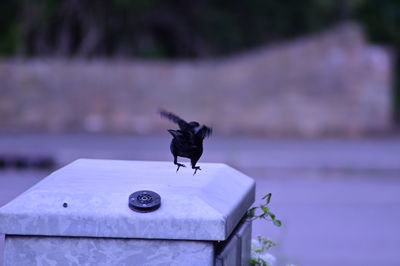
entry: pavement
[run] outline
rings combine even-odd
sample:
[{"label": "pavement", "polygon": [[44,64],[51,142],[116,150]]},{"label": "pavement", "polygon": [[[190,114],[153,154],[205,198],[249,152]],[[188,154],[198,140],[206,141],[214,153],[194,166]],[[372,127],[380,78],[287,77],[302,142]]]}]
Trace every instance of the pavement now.
[{"label": "pavement", "polygon": [[[257,180],[257,198],[256,205],[260,203],[262,195],[272,192],[271,209],[283,223],[283,227],[278,228],[264,221],[254,221],[253,236],[262,235],[274,240],[279,244],[270,251],[277,257],[277,266],[293,263],[297,265],[316,266],[346,265],[351,266],[389,266],[400,265],[400,212],[400,137],[372,139],[272,139],[237,137],[226,138],[216,136],[205,141],[205,153],[199,162],[225,162]],[[143,160],[171,160],[169,149],[169,135],[164,136],[54,135],[0,135],[0,158],[4,157],[33,158],[47,156],[53,159],[57,168],[79,158],[97,158]],[[9,168],[0,168],[0,207],[11,200],[47,175],[50,171],[20,167],[19,169]],[[3,245],[0,237],[0,261],[2,261]]]}]

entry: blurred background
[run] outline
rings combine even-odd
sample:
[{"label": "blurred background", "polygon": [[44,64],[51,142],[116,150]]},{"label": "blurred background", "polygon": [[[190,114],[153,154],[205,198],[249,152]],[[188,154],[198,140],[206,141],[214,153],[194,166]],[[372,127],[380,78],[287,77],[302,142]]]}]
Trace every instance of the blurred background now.
[{"label": "blurred background", "polygon": [[[205,141],[205,153],[199,162],[225,162],[257,180],[257,199],[269,192],[273,194],[271,207],[284,224],[281,228],[259,222],[254,223],[253,234],[272,238],[279,244],[270,251],[277,257],[276,266],[292,263],[299,265],[400,265],[400,235],[397,227],[400,222],[400,137],[399,133],[400,113],[400,2],[395,0],[306,0],[302,1],[254,0],[198,0],[194,1],[172,0],[1,0],[0,8],[0,206],[5,204],[54,170],[78,158],[98,158],[140,160],[172,160],[167,129],[177,127],[160,118],[156,110],[163,108],[176,113],[189,121],[195,120],[213,127],[215,135]],[[0,241],[0,262],[3,254],[3,241]]]}]

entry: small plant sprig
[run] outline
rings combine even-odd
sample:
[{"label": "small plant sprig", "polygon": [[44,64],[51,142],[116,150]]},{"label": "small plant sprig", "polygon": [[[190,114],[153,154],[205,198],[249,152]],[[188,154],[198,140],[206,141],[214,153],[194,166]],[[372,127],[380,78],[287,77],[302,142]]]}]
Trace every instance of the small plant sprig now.
[{"label": "small plant sprig", "polygon": [[274,256],[268,253],[268,251],[271,247],[276,246],[276,243],[269,239],[258,236],[257,240],[253,239],[252,241],[251,256],[250,265],[253,266],[270,266],[274,264],[275,258]]},{"label": "small plant sprig", "polygon": [[269,239],[259,236],[258,235],[257,240],[259,245],[253,250],[257,253],[264,253],[264,252],[269,250],[272,247],[276,246],[276,243],[273,241]]},{"label": "small plant sprig", "polygon": [[[258,236],[257,240],[253,239],[252,242],[250,266],[270,266],[274,265],[275,257],[268,252],[270,248],[276,245],[274,241]],[[262,198],[266,203],[250,208],[247,213],[247,218],[251,221],[256,219],[260,219],[272,222],[275,226],[281,227],[282,223],[280,220],[276,219],[276,215],[272,212],[268,206],[271,200],[272,193],[268,193]]]},{"label": "small plant sprig", "polygon": [[253,207],[248,210],[247,214],[248,220],[249,218],[251,222],[252,221],[256,219],[263,219],[268,221],[272,221],[272,223],[276,226],[280,227],[282,224],[281,220],[276,219],[276,215],[270,211],[270,209],[268,206],[269,202],[270,204],[272,194],[268,193],[261,199],[265,200],[265,203],[258,206]]}]

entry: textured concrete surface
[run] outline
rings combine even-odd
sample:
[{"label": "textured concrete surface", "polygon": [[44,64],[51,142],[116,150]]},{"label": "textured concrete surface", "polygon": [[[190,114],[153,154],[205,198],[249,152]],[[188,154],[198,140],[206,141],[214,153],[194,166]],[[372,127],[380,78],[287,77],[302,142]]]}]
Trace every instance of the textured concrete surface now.
[{"label": "textured concrete surface", "polygon": [[155,110],[161,107],[176,112],[185,118],[203,122],[219,128],[219,132],[226,134],[247,133],[267,135],[296,134],[311,136],[335,133],[349,135],[357,135],[370,132],[384,132],[389,130],[391,125],[391,55],[381,47],[373,46],[366,42],[359,27],[348,25],[314,36],[219,60],[166,62],[110,61],[17,60],[0,62],[0,130],[15,132],[101,132],[127,133],[132,132],[144,134],[159,132],[168,124],[160,119]]},{"label": "textured concrete surface", "polygon": [[5,266],[46,265],[68,265],[81,266],[98,265],[107,266],[114,265],[129,266],[133,265],[150,266],[178,265],[187,266],[214,266],[214,248],[212,242],[200,241],[181,241],[114,239],[88,238],[34,237],[12,236],[14,237],[6,237],[6,249]]},{"label": "textured concrete surface", "polygon": [[[253,237],[260,235],[271,237],[279,244],[270,251],[277,256],[279,266],[290,262],[298,265],[317,266],[334,266],[338,265],[351,266],[400,266],[400,236],[398,226],[400,222],[400,155],[400,138],[362,139],[322,139],[318,140],[226,138],[213,137],[205,142],[205,152],[199,163],[200,167],[205,162],[222,162],[234,166],[255,179],[257,184],[257,204],[261,202],[260,197],[268,192],[273,192],[271,208],[283,222],[283,227],[275,228],[271,223],[253,222]],[[169,139],[167,131],[165,137],[145,137],[82,135],[62,136],[2,135],[0,139],[1,152],[9,154],[23,154],[29,157],[38,154],[51,154],[62,165],[81,157],[146,160],[171,160],[171,169],[175,169],[169,150]],[[4,204],[48,174],[44,172],[0,170],[0,205]]]},{"label": "textured concrete surface", "polygon": [[132,239],[69,237],[27,236],[13,236],[7,235],[5,239],[5,266],[26,265],[144,265],[150,266],[167,265],[197,265],[202,266],[247,265],[250,257],[251,223],[247,221],[239,225],[228,240],[224,242],[222,250],[214,246],[215,242],[207,241],[144,239]]},{"label": "textured concrete surface", "polygon": [[[204,240],[226,240],[254,201],[255,189],[255,181],[225,164],[207,163],[202,164],[207,170],[193,176],[191,168],[181,169],[177,174],[168,162],[79,159],[53,173],[28,191],[0,209],[0,232],[4,234],[19,235],[73,236],[99,237]],[[157,192],[161,196],[162,206],[154,212],[144,213],[133,212],[128,206],[128,196],[138,190],[149,190]],[[64,202],[68,204],[67,208],[63,207]]]}]

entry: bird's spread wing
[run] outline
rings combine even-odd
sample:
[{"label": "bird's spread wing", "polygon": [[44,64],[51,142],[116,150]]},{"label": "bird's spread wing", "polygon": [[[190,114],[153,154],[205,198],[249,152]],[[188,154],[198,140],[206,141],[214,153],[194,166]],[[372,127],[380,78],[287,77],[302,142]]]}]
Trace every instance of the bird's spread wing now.
[{"label": "bird's spread wing", "polygon": [[[162,117],[166,118],[175,123],[178,124],[181,130],[186,130],[189,126],[187,122],[181,118],[174,114],[170,112],[168,112],[164,110],[160,110],[159,112]],[[170,133],[172,134],[171,131]]]},{"label": "bird's spread wing", "polygon": [[211,136],[213,131],[212,128],[210,128],[204,125],[200,126],[196,128],[195,129],[195,134],[203,139],[207,137]]}]

